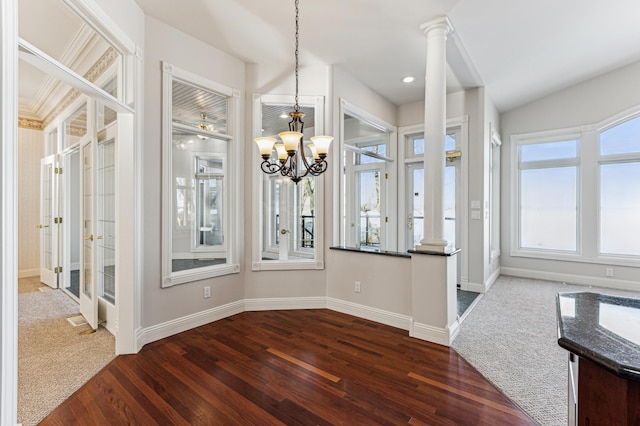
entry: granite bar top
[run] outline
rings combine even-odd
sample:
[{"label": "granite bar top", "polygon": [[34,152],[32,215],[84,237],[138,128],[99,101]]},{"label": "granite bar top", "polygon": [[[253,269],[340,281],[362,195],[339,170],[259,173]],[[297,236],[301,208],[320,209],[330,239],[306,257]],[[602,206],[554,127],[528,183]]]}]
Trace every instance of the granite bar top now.
[{"label": "granite bar top", "polygon": [[359,247],[337,246],[333,246],[329,249],[335,250],[339,250],[355,252],[375,254],[391,256],[400,257],[410,258],[410,254],[407,252],[399,252],[382,250],[376,249]]},{"label": "granite bar top", "polygon": [[594,293],[585,292],[583,293],[558,293],[556,300],[557,307],[558,345],[582,358],[586,358],[623,378],[640,381],[640,299],[625,298]]}]

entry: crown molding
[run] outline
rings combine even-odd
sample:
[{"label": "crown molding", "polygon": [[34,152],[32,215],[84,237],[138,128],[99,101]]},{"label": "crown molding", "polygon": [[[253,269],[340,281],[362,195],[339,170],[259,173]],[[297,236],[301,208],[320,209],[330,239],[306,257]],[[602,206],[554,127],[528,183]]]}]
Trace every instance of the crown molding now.
[{"label": "crown molding", "polygon": [[44,130],[44,126],[43,122],[39,120],[35,120],[27,118],[22,117],[18,117],[18,127],[20,128],[43,131]]}]

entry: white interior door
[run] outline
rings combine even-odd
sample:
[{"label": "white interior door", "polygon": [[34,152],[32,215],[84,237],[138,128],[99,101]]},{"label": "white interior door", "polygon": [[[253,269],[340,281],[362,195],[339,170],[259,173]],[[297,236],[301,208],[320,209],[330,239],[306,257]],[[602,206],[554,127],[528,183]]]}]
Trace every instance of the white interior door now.
[{"label": "white interior door", "polygon": [[59,199],[64,220],[61,226],[60,233],[62,250],[61,255],[62,272],[59,276],[59,287],[65,290],[75,298],[79,300],[80,261],[82,242],[82,233],[81,208],[82,204],[81,185],[81,164],[80,149],[76,148],[63,154],[62,162],[64,171],[61,176],[61,193]]},{"label": "white interior door", "polygon": [[117,125],[113,124],[98,135],[97,156],[97,208],[96,223],[97,227],[96,244],[96,274],[97,282],[99,319],[105,322],[105,327],[114,333],[116,332],[117,317],[116,304],[116,216],[115,212],[116,208],[115,202],[116,196],[116,175]]},{"label": "white interior door", "polygon": [[57,199],[58,195],[57,186],[57,167],[56,154],[43,158],[41,162],[40,214],[40,223],[38,226],[40,230],[40,278],[41,282],[53,288],[57,288],[58,285],[57,274],[59,270],[58,259],[58,223],[57,210],[58,204]]},{"label": "white interior door", "polygon": [[81,141],[82,175],[82,182],[81,186],[82,192],[82,233],[83,239],[82,243],[80,273],[80,309],[81,313],[93,329],[97,329],[98,323],[98,301],[96,273],[96,257],[94,229],[95,225],[94,216],[95,211],[94,164],[94,144],[92,140]]}]

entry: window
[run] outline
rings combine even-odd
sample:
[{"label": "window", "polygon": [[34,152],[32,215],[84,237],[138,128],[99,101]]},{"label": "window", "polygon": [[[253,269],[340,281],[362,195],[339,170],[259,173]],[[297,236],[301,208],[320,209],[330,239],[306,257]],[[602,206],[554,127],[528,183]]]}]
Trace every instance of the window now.
[{"label": "window", "polygon": [[607,120],[597,125],[537,134],[511,136],[515,146],[513,154],[515,180],[513,185],[512,208],[512,256],[519,256],[635,266],[640,258],[640,243],[635,236],[640,234],[640,169],[640,113],[636,112]]},{"label": "window", "polygon": [[518,190],[519,232],[519,248],[524,249],[577,252],[577,235],[578,217],[577,212],[578,192],[578,139],[524,143],[518,145],[518,175],[519,186]]},{"label": "window", "polygon": [[[315,177],[308,175],[296,184],[292,180],[277,173],[270,175],[262,172],[259,164],[262,160],[255,149],[253,154],[256,161],[253,166],[254,180],[254,211],[258,220],[254,221],[253,263],[252,270],[320,269],[324,267],[323,261],[322,216],[317,213],[323,211],[322,195],[324,175]],[[267,136],[278,138],[278,133],[286,130],[291,119],[288,113],[292,111],[295,100],[292,96],[262,95],[254,95],[254,137]],[[300,110],[303,114],[305,144],[313,135],[323,134],[324,122],[324,97],[299,96]],[[329,159],[329,168],[335,166]],[[276,160],[275,149],[272,157]],[[307,156],[311,157],[311,152],[307,151]]]},{"label": "window", "polygon": [[599,134],[599,150],[600,154],[599,171],[600,202],[599,207],[599,250],[602,255],[640,256],[640,240],[634,236],[640,235],[640,183],[640,117],[636,117],[607,129]]},{"label": "window", "polygon": [[163,77],[163,281],[164,287],[239,271],[235,249],[235,236],[236,212],[232,216],[230,206],[237,202],[234,187],[236,181],[229,171],[229,165],[235,158],[233,119],[237,112],[237,93],[231,89],[214,83],[165,63]]},{"label": "window", "polygon": [[388,207],[394,204],[389,198],[388,188],[395,183],[394,152],[395,128],[342,101],[341,107],[343,179],[341,198],[341,245],[376,250],[395,250],[397,245],[394,222],[395,210]]}]

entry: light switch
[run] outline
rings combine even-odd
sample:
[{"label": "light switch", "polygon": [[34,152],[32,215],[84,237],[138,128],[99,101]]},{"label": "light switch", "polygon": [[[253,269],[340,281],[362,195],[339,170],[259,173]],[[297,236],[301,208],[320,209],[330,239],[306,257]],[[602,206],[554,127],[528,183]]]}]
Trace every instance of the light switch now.
[{"label": "light switch", "polygon": [[481,208],[481,204],[479,200],[472,200],[471,203],[471,208],[473,209],[477,209]]},{"label": "light switch", "polygon": [[474,220],[480,220],[481,218],[481,212],[478,210],[472,210],[471,213],[471,219]]}]

